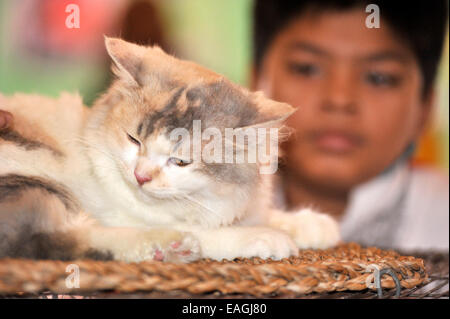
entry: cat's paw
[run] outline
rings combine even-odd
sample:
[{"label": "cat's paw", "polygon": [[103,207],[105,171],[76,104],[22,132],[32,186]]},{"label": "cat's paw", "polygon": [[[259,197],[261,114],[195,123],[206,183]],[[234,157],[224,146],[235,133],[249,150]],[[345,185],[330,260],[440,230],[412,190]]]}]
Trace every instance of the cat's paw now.
[{"label": "cat's paw", "polygon": [[309,209],[302,209],[296,213],[281,213],[284,215],[273,218],[271,224],[277,228],[282,230],[289,234],[294,240],[298,248],[303,249],[324,249],[336,246],[341,240],[338,223],[331,217],[325,214],[319,213]]},{"label": "cat's paw", "polygon": [[157,247],[154,253],[153,258],[155,260],[169,262],[178,262],[185,263],[197,260],[201,257],[200,250],[200,246],[199,242],[192,234],[184,233],[182,237],[178,240],[173,241],[169,244],[164,247]]},{"label": "cat's paw", "polygon": [[298,255],[298,249],[292,239],[286,234],[282,232],[268,228],[258,229],[248,232],[243,239],[241,243],[240,256],[248,258],[255,257],[259,257],[265,259],[270,258],[276,260]]},{"label": "cat's paw", "polygon": [[153,260],[169,262],[189,262],[200,258],[200,245],[197,239],[192,234],[169,229],[153,229],[145,231],[138,231],[133,235],[131,240],[121,247],[120,251],[116,251],[115,257],[117,259],[129,262],[139,262],[147,260]]}]

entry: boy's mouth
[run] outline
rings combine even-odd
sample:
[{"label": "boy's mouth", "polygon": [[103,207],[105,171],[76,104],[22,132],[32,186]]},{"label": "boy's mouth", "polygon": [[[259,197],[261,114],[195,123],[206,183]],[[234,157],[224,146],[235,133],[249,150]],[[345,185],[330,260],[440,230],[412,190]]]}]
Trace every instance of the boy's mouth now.
[{"label": "boy's mouth", "polygon": [[344,154],[349,153],[360,147],[364,143],[364,139],[360,135],[343,130],[327,129],[317,130],[308,132],[308,138],[314,145],[318,149],[323,152],[329,153],[340,154]]}]

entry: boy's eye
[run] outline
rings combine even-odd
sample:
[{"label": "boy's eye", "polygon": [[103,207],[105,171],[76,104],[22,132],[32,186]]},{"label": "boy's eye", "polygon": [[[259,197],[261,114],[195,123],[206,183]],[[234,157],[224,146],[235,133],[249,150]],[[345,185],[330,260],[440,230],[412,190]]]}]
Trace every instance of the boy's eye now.
[{"label": "boy's eye", "polygon": [[320,70],[318,66],[314,64],[310,63],[289,62],[287,65],[289,71],[295,74],[306,76],[312,76],[318,74]]},{"label": "boy's eye", "polygon": [[142,145],[141,144],[138,140],[129,134],[127,132],[127,136],[130,141],[138,146]]},{"label": "boy's eye", "polygon": [[372,85],[377,86],[384,86],[393,87],[399,84],[400,80],[398,77],[390,74],[378,72],[369,72],[365,77],[367,82]]},{"label": "boy's eye", "polygon": [[172,164],[174,164],[181,167],[186,166],[192,163],[193,162],[183,160],[178,158],[172,157],[168,159],[168,162]]}]

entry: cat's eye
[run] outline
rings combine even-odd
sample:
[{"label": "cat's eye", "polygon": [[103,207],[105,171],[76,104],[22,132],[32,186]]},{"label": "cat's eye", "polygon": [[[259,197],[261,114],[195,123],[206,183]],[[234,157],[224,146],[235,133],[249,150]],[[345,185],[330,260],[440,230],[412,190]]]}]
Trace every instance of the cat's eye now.
[{"label": "cat's eye", "polygon": [[138,140],[129,134],[127,132],[127,136],[130,141],[138,146],[142,145],[141,144]]},{"label": "cat's eye", "polygon": [[169,164],[170,163],[181,167],[186,166],[192,163],[191,161],[188,161],[173,157],[172,157],[168,159]]}]

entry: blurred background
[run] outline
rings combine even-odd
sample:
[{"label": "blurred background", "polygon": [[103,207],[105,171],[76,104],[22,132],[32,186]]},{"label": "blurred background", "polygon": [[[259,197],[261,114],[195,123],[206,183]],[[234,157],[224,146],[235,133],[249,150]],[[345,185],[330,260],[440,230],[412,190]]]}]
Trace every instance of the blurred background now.
[{"label": "blurred background", "polygon": [[[91,105],[93,101],[108,85],[111,77],[109,62],[103,44],[103,35],[119,36],[129,41],[144,44],[158,44],[171,54],[197,62],[219,73],[244,86],[248,86],[251,63],[251,26],[252,0],[233,0],[221,1],[199,0],[20,0],[1,0],[0,5],[0,92],[7,95],[16,92],[38,93],[57,97],[60,91],[79,92],[87,105]],[[432,122],[424,135],[415,155],[415,162],[436,165],[448,173],[449,163],[449,39],[448,34],[437,83],[437,103]],[[71,28],[66,25],[76,26],[73,10],[65,11],[69,4],[76,4],[80,10],[79,28]]]}]

